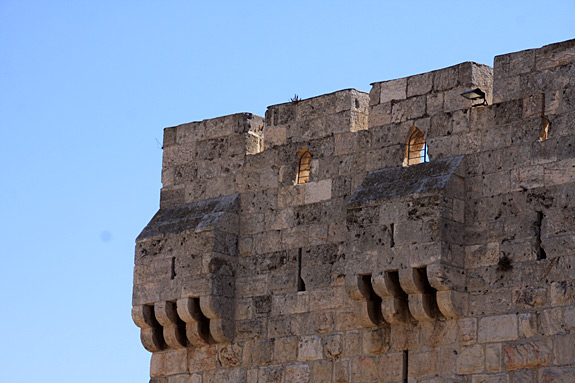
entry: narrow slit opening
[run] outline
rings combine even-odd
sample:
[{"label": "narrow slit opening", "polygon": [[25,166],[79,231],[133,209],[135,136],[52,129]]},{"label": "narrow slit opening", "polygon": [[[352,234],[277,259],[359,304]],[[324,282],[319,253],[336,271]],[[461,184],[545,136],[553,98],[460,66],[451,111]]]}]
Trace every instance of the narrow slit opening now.
[{"label": "narrow slit opening", "polygon": [[302,277],[302,250],[300,247],[298,250],[298,271],[297,276],[298,280],[297,285],[297,292],[306,291],[305,283]]},{"label": "narrow slit opening", "polygon": [[542,224],[542,223],[544,216],[542,211],[538,211],[537,214],[537,219],[535,231],[536,231],[536,244],[537,260],[540,260],[548,258],[547,257],[546,253],[542,246],[541,234]]},{"label": "narrow slit opening", "polygon": [[390,226],[390,246],[392,249],[395,245],[394,234],[395,229],[394,227],[394,223],[391,223]]},{"label": "narrow slit opening", "polygon": [[175,266],[175,257],[172,257],[171,260],[171,277],[172,281],[174,279],[176,275]]},{"label": "narrow slit opening", "polygon": [[408,383],[408,350],[404,350],[403,353],[402,380],[403,383]]},{"label": "narrow slit opening", "polygon": [[540,114],[541,118],[541,125],[539,137],[539,141],[544,141],[548,139],[549,129],[549,127],[550,123],[548,118],[545,114],[545,94],[541,92],[540,98],[541,96],[541,110]]}]

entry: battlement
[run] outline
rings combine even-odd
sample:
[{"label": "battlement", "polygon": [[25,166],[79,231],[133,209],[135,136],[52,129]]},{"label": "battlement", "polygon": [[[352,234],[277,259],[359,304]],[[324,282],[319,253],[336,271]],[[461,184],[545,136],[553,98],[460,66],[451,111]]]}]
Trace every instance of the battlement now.
[{"label": "battlement", "polygon": [[546,93],[546,112],[552,112],[558,105],[559,101],[556,92],[549,92],[573,86],[575,81],[573,74],[572,65],[575,60],[575,40],[568,41],[547,45],[538,49],[531,49],[498,56],[494,60],[494,103],[527,98],[542,93]]},{"label": "battlement", "polygon": [[492,69],[488,66],[471,62],[467,62],[458,65],[422,74],[394,80],[373,83],[370,95],[370,111],[369,128],[403,122],[431,116],[440,113],[445,113],[468,109],[478,103],[465,98],[460,94],[473,89],[478,88],[485,92],[485,101],[490,104],[492,97]]},{"label": "battlement", "polygon": [[133,319],[141,329],[142,344],[152,353],[151,383],[206,382],[444,382],[571,382],[575,373],[575,139],[575,40],[496,57],[494,68],[471,62],[405,78],[373,83],[369,94],[351,89],[268,107],[265,118],[246,112],[165,129],[160,209],[137,239],[134,275]]},{"label": "battlement", "polygon": [[348,131],[354,132],[367,129],[367,124],[369,97],[366,93],[353,89],[348,89],[303,100],[269,106],[266,114],[265,141],[264,147],[271,147],[290,143],[303,142],[324,137],[328,135]]}]

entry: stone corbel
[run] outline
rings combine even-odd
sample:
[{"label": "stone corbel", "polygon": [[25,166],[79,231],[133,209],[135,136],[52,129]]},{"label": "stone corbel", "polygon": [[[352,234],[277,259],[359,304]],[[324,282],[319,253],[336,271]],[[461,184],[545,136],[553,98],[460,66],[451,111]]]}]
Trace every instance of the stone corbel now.
[{"label": "stone corbel", "polygon": [[413,317],[418,321],[429,321],[437,318],[438,314],[437,306],[434,295],[425,273],[425,269],[406,268],[399,270],[399,279],[401,287],[408,295],[408,300],[409,310]]},{"label": "stone corbel", "polygon": [[351,299],[358,301],[364,301],[368,299],[369,295],[369,290],[368,288],[362,279],[360,275],[348,274],[345,278],[345,288],[347,293]]},{"label": "stone corbel", "polygon": [[210,343],[210,338],[209,325],[204,315],[202,314],[199,303],[199,299],[187,297],[186,298],[182,298],[177,301],[177,312],[179,316],[185,323],[186,337],[188,341],[192,346],[200,347]]},{"label": "stone corbel", "polygon": [[387,323],[394,324],[402,322],[406,322],[409,316],[406,293],[402,291],[398,280],[393,280],[391,273],[384,272],[384,273],[372,276],[372,282],[373,288],[376,294],[381,297],[382,301],[381,308],[382,316]]},{"label": "stone corbel", "polygon": [[132,317],[134,322],[141,330],[140,336],[142,344],[148,351],[153,352],[161,351],[166,348],[166,345],[163,338],[163,333],[161,328],[154,315],[154,306],[146,305],[139,305],[132,308]]},{"label": "stone corbel", "polygon": [[467,309],[467,294],[464,292],[465,280],[464,270],[443,264],[438,263],[427,266],[427,275],[430,285],[437,290],[436,297],[438,308],[445,317],[452,318],[460,317],[466,315]]},{"label": "stone corbel", "polygon": [[346,275],[345,284],[346,292],[354,302],[354,311],[356,322],[360,327],[365,328],[374,327],[381,324],[381,304],[378,299],[374,300],[375,294],[371,286],[369,286],[367,276],[357,275]]},{"label": "stone corbel", "polygon": [[185,348],[187,344],[184,327],[182,321],[179,319],[175,302],[155,302],[154,307],[155,315],[158,322],[162,327],[164,340],[168,348],[177,349]]},{"label": "stone corbel", "polygon": [[219,343],[225,343],[230,341],[233,339],[234,331],[234,310],[235,306],[232,298],[220,296],[202,296],[200,299],[200,307],[202,312],[209,320],[209,330],[212,338]]}]

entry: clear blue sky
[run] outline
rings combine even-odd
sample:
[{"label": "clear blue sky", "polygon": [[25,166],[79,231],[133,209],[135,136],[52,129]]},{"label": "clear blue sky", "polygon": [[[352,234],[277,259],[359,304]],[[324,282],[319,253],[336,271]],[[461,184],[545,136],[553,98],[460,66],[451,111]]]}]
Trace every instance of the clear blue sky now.
[{"label": "clear blue sky", "polygon": [[164,127],[239,112],[265,113],[266,106],[287,101],[295,94],[306,98],[346,88],[370,90],[370,83],[425,72],[471,60],[492,66],[493,56],[575,38],[575,1],[306,1],[69,1],[0,0],[0,131],[3,138],[0,153],[0,236],[0,285],[2,344],[0,351],[0,382],[148,382],[150,354],[141,347],[138,330],[130,318],[134,239],[158,209],[162,153],[159,147]]}]

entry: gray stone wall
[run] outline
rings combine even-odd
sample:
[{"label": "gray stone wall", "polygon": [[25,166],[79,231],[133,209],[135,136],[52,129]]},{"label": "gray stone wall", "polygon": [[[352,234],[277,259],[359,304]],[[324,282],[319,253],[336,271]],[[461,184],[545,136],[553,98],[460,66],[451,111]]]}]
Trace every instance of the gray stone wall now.
[{"label": "gray stone wall", "polygon": [[[496,57],[494,68],[470,62],[408,78],[374,83],[370,95],[353,89],[269,107],[265,118],[243,113],[165,129],[164,156],[160,210],[137,239],[134,275],[133,318],[142,331],[142,344],[152,352],[151,383],[272,382],[379,382],[400,383],[575,382],[575,44],[575,40]],[[430,162],[403,167],[408,135],[414,126],[424,133]],[[310,181],[297,185],[298,154],[306,148],[312,156]],[[485,92],[485,101],[465,99],[461,93],[477,88]]]}]

